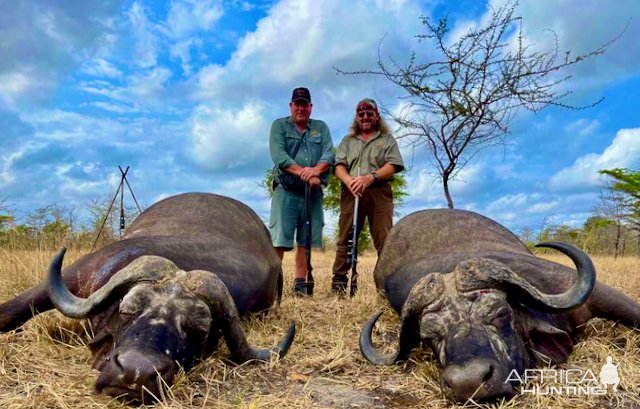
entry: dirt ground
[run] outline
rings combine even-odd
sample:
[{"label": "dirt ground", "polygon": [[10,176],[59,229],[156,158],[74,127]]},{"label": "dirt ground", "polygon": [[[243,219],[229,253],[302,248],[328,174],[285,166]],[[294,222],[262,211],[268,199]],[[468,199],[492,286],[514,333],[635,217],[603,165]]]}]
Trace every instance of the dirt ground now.
[{"label": "dirt ground", "polygon": [[[181,373],[155,406],[161,408],[438,408],[460,407],[445,400],[439,388],[439,369],[430,351],[416,350],[404,365],[377,367],[370,364],[360,355],[358,338],[365,322],[380,309],[385,309],[375,342],[394,348],[398,327],[398,317],[375,292],[372,276],[376,256],[369,254],[360,257],[360,291],[354,299],[339,299],[329,294],[330,269],[334,253],[317,251],[313,256],[316,289],[313,299],[299,299],[291,296],[293,262],[291,253],[286,255],[284,265],[286,281],[283,303],[262,320],[250,320],[244,324],[250,342],[257,347],[270,347],[279,341],[291,320],[297,323],[297,335],[289,354],[282,360],[269,363],[252,363],[236,366],[227,361],[228,352],[223,344],[218,353],[198,365],[187,374]],[[121,408],[127,405],[93,392],[93,384],[99,372],[90,368],[91,356],[85,345],[90,340],[89,329],[81,322],[61,317],[57,312],[47,312],[30,321],[19,330],[0,335],[0,408]],[[485,405],[469,402],[463,407],[522,408],[640,408],[640,332],[609,321],[594,319],[586,326],[584,334],[564,368],[590,369],[596,374],[611,355],[622,379],[618,392],[600,396],[543,396],[521,395],[510,401]],[[0,302],[8,300],[43,278],[53,252],[10,252],[0,249]],[[619,289],[636,300],[640,300],[640,259],[594,258],[600,280]],[[65,265],[81,255],[70,253]],[[559,256],[553,260],[569,264],[569,260]]]}]

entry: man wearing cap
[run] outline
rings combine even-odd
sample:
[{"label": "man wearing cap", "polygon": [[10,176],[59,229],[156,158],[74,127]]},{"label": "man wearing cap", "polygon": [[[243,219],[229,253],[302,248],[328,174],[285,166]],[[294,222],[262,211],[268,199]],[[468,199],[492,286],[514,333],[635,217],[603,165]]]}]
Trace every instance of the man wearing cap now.
[{"label": "man wearing cap", "polygon": [[284,252],[293,249],[294,233],[296,239],[294,295],[307,295],[306,276],[306,258],[304,214],[305,210],[304,191],[304,183],[312,186],[311,207],[312,246],[322,246],[322,228],[324,224],[322,205],[323,195],[321,185],[326,185],[330,168],[334,161],[333,144],[328,126],[323,121],[310,118],[312,107],[310,92],[307,88],[300,87],[293,90],[290,106],[290,116],[277,119],[272,124],[269,142],[271,158],[275,164],[273,174],[274,193],[272,198],[269,228],[273,245],[281,260]]},{"label": "man wearing cap", "polygon": [[335,174],[342,182],[339,224],[339,234],[331,288],[332,292],[341,295],[345,295],[347,285],[349,241],[352,237],[355,198],[359,197],[359,205],[357,223],[358,235],[361,230],[366,216],[376,250],[379,254],[392,224],[393,210],[393,195],[390,182],[395,174],[405,168],[397,143],[384,119],[380,117],[375,101],[367,98],[357,103],[355,117],[348,134],[344,137],[337,149],[335,160]]}]

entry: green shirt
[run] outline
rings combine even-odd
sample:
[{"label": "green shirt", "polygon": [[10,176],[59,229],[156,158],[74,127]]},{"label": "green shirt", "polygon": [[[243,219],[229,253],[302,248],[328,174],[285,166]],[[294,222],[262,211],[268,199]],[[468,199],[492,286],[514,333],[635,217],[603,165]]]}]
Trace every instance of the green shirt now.
[{"label": "green shirt", "polygon": [[[283,169],[296,164],[303,167],[315,166],[320,162],[325,162],[332,166],[334,162],[333,141],[328,127],[322,120],[309,119],[303,135],[298,131],[290,117],[275,119],[271,127],[269,140],[270,154],[277,170],[283,173]],[[326,184],[328,176],[328,172],[325,172],[321,178]],[[299,147],[294,157],[292,157],[297,145]]]},{"label": "green shirt", "polygon": [[342,164],[346,166],[350,175],[354,177],[358,177],[358,170],[360,170],[360,175],[365,175],[380,168],[387,163],[394,164],[397,172],[404,170],[404,165],[397,142],[394,137],[390,134],[379,132],[366,143],[361,135],[356,135],[350,134],[344,137],[337,149],[335,159],[335,165]]}]

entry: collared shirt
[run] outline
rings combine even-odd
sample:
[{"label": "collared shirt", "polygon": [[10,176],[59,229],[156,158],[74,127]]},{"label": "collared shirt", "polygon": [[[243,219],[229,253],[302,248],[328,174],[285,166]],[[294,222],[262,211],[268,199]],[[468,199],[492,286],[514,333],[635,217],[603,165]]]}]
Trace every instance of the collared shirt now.
[{"label": "collared shirt", "polygon": [[[303,167],[314,166],[319,162],[325,162],[333,166],[334,160],[333,143],[328,126],[322,120],[309,119],[305,131],[301,134],[297,129],[290,117],[275,119],[271,127],[269,142],[271,158],[276,166],[276,168],[283,169],[296,164]],[[299,144],[299,148],[294,158],[291,156]]]},{"label": "collared shirt", "polygon": [[351,134],[347,135],[343,138],[336,151],[335,164],[342,164],[346,166],[349,173],[352,177],[357,177],[360,170],[360,175],[364,175],[376,170],[388,163],[394,164],[397,172],[404,170],[404,165],[397,142],[391,134],[379,132],[366,143],[361,135],[355,135]]}]

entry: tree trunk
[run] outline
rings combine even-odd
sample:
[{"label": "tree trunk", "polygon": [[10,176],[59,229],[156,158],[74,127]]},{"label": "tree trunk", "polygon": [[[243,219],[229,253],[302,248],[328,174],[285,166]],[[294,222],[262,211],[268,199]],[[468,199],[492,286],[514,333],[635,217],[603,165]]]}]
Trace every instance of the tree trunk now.
[{"label": "tree trunk", "polygon": [[619,252],[620,239],[621,231],[621,225],[619,224],[617,224],[616,235],[615,246],[614,259],[617,259]]},{"label": "tree trunk", "polygon": [[454,207],[451,195],[450,195],[448,183],[449,176],[448,174],[444,174],[442,178],[443,180],[443,187],[445,196],[447,200],[448,207],[449,209],[453,209]]}]

